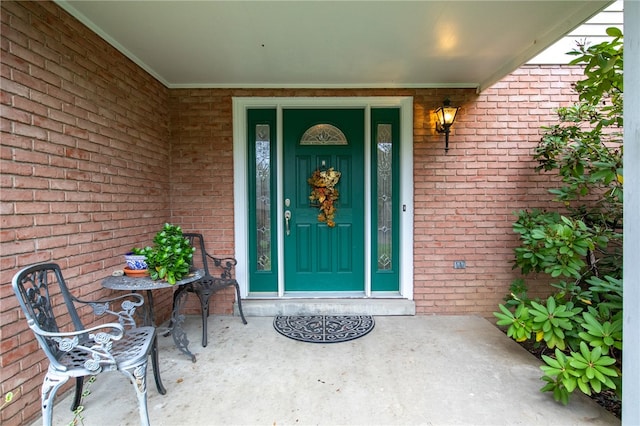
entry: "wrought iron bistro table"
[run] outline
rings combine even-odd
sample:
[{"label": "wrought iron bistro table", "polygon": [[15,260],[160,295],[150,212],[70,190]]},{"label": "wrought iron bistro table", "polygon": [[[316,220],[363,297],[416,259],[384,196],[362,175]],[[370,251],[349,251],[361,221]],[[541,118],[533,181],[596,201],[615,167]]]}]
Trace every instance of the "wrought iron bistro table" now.
[{"label": "wrought iron bistro table", "polygon": [[[200,279],[204,276],[204,270],[200,269],[196,269],[191,271],[189,275],[172,285],[165,281],[154,281],[147,275],[140,277],[126,276],[109,276],[102,281],[102,286],[109,289],[131,291],[135,292],[147,290],[147,300],[144,321],[145,325],[155,325],[153,298],[153,290],[175,287],[192,283]],[[171,333],[176,347],[182,352],[191,358],[192,362],[196,362],[196,357],[188,348],[189,341],[182,325],[184,321],[184,315],[180,313],[188,292],[184,291],[180,292],[174,304],[169,327],[166,334]]]}]

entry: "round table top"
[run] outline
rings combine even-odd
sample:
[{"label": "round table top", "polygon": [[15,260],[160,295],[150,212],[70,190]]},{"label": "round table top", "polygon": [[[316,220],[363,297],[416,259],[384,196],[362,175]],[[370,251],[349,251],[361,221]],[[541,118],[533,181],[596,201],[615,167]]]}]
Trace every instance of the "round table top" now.
[{"label": "round table top", "polygon": [[125,275],[121,276],[110,276],[104,279],[102,282],[103,287],[115,290],[150,290],[173,287],[190,283],[201,279],[204,275],[204,269],[197,269],[192,271],[185,277],[172,285],[165,281],[153,281],[148,275],[141,277],[133,277]]}]

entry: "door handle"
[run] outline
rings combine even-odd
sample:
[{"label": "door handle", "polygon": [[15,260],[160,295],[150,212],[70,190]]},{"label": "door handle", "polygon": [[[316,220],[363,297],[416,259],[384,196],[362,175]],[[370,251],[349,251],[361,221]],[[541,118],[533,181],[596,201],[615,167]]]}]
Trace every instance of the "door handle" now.
[{"label": "door handle", "polygon": [[290,235],[290,223],[291,215],[292,217],[291,211],[287,210],[284,213],[285,220],[286,234],[286,235]]}]

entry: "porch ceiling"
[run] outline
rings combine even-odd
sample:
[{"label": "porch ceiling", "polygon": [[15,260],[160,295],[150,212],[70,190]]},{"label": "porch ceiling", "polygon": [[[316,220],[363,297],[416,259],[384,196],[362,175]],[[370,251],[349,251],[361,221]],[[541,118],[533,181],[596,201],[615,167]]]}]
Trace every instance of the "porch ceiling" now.
[{"label": "porch ceiling", "polygon": [[55,0],[60,5],[170,88],[190,87],[473,87],[482,90],[505,76],[612,2],[603,0],[463,1],[269,1],[111,1]]}]

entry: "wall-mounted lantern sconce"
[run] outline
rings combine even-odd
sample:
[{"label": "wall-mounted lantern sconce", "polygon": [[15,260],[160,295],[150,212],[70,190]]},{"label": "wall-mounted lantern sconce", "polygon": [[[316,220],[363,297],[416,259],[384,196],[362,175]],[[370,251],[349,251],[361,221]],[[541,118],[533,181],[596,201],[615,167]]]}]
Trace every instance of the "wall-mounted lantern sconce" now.
[{"label": "wall-mounted lantern sconce", "polygon": [[452,126],[455,120],[459,107],[451,106],[450,101],[448,98],[443,101],[443,106],[439,107],[435,112],[436,116],[436,132],[445,134],[445,154],[449,149],[448,145],[449,139],[450,127]]}]

